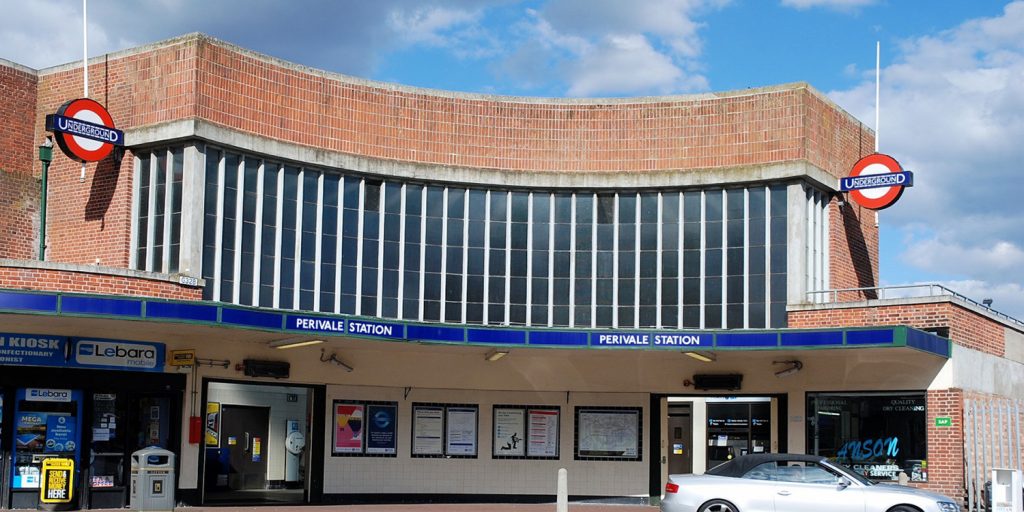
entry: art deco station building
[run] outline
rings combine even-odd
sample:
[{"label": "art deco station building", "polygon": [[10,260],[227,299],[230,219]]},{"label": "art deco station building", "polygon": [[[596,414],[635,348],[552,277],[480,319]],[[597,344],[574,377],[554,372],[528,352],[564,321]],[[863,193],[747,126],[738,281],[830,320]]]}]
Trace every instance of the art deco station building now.
[{"label": "art deco station building", "polygon": [[838,184],[858,159],[873,152],[873,132],[806,83],[684,96],[602,99],[504,97],[421,89],[348,77],[304,67],[195,34],[91,59],[89,96],[105,106],[125,138],[125,150],[85,167],[56,150],[48,166],[45,226],[41,226],[41,144],[46,138],[45,117],[82,93],[82,67],[74,64],[39,70],[0,61],[0,508],[36,508],[42,463],[53,456],[75,460],[74,501],[81,509],[125,506],[131,453],[148,445],[174,452],[175,501],[186,504],[273,502],[550,501],[559,467],[568,469],[571,497],[657,503],[669,473],[697,472],[741,454],[767,452],[817,453],[834,458],[879,481],[899,478],[974,503],[990,467],[1020,466],[1024,323],[939,287],[879,289],[877,214],[850,201]]}]

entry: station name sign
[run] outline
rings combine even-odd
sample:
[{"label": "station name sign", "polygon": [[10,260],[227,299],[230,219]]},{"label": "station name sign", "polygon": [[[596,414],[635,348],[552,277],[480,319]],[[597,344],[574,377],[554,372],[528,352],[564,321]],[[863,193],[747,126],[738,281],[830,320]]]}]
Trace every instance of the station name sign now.
[{"label": "station name sign", "polygon": [[626,333],[606,332],[594,332],[592,336],[592,344],[598,346],[651,346],[680,347],[711,347],[713,342],[712,336],[705,333],[681,333],[663,334],[630,332]]}]

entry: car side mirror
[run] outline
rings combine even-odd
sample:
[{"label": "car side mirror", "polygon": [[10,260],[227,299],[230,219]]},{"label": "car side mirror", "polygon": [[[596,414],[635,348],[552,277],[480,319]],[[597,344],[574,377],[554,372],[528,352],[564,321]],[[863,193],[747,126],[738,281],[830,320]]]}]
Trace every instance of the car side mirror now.
[{"label": "car side mirror", "polygon": [[852,485],[852,482],[846,477],[841,477],[838,483],[838,487],[841,491],[842,490]]}]

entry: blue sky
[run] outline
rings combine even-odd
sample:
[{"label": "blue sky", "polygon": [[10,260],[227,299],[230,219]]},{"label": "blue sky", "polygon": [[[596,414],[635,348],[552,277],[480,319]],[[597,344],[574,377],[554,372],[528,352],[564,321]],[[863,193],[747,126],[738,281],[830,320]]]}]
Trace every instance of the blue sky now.
[{"label": "blue sky", "polygon": [[[880,214],[882,233],[881,275],[883,284],[939,282],[977,300],[994,298],[994,308],[1024,319],[1024,209],[1019,206],[1024,179],[1024,1],[977,0],[407,0],[306,0],[299,2],[272,0],[89,0],[90,54],[94,56],[198,30],[253,50],[302,64],[361,77],[431,88],[509,95],[610,97],[680,94],[738,89],[798,81],[808,82],[868,125],[874,125],[875,40],[882,43],[882,90],[881,149],[915,172],[915,185],[898,204]],[[80,0],[28,0],[7,5],[0,23],[0,57],[38,69],[81,59]]]}]

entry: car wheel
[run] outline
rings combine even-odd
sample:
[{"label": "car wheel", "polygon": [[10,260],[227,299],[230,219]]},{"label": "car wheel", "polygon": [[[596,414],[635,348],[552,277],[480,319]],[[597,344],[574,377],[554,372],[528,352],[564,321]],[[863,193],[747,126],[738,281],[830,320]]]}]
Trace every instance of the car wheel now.
[{"label": "car wheel", "polygon": [[699,512],[739,512],[737,508],[730,502],[723,500],[713,500],[704,504],[699,510]]},{"label": "car wheel", "polygon": [[903,505],[898,505],[888,510],[887,512],[921,512],[916,508],[911,506]]}]

